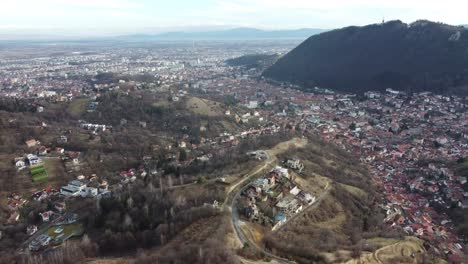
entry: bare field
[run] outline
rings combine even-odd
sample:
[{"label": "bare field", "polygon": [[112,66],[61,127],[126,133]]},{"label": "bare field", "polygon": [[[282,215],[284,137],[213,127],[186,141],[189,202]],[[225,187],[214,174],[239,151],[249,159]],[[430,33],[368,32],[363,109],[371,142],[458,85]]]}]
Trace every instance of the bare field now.
[{"label": "bare field", "polygon": [[316,196],[320,196],[328,185],[331,184],[332,181],[328,178],[317,175],[306,179],[294,172],[290,173],[294,176],[294,179],[301,189],[305,190],[311,193]]},{"label": "bare field", "polygon": [[49,176],[49,178],[47,182],[44,183],[47,185],[51,185],[55,187],[57,187],[66,183],[67,181],[63,164],[61,160],[60,159],[52,158],[46,158],[48,159],[44,159],[44,167]]},{"label": "bare field", "polygon": [[241,225],[241,228],[248,239],[258,245],[261,245],[262,240],[264,236],[265,230],[267,228],[260,226],[260,225],[249,222],[244,222],[244,223],[245,224]]},{"label": "bare field", "polygon": [[67,111],[74,117],[78,117],[84,113],[85,113],[86,110],[90,100],[86,98],[82,98],[80,99],[76,99],[71,102],[68,107]]},{"label": "bare field", "polygon": [[339,184],[343,187],[349,192],[354,195],[361,198],[365,198],[367,197],[367,193],[363,190],[359,188],[352,186],[344,184]]},{"label": "bare field", "polygon": [[[422,245],[423,241],[414,237],[407,237],[402,241],[395,242],[395,239],[389,239],[386,243],[385,239],[380,238],[378,242],[386,244],[387,243],[391,244],[382,247],[377,250],[373,253],[366,253],[362,254],[360,258],[347,261],[346,264],[367,264],[376,263],[381,264],[388,263],[392,263],[413,264],[422,263],[422,254],[426,252]],[[438,259],[432,259],[430,263],[446,263],[445,261]]]},{"label": "bare field", "polygon": [[186,101],[186,105],[187,109],[193,113],[198,115],[209,116],[213,117],[214,116],[219,116],[223,115],[223,110],[218,103],[206,99],[202,99],[197,97],[191,97]]}]

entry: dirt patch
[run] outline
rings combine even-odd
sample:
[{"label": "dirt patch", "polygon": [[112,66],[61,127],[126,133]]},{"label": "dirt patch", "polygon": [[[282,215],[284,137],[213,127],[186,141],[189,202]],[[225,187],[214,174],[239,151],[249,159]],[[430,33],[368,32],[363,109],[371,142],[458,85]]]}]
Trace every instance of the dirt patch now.
[{"label": "dirt patch", "polygon": [[349,192],[354,195],[361,198],[365,199],[367,197],[367,193],[363,190],[359,188],[352,186],[344,184],[339,184],[343,187]]},{"label": "dirt patch", "polygon": [[66,183],[67,181],[64,166],[61,160],[57,158],[47,158],[45,159],[44,160],[44,167],[47,172],[49,176],[49,180],[45,183],[48,185],[52,185],[54,187],[58,187]]},{"label": "dirt patch", "polygon": [[246,235],[248,239],[258,245],[261,245],[263,237],[264,237],[265,229],[267,228],[260,226],[260,225],[249,222],[244,222],[241,226],[242,232]]},{"label": "dirt patch", "polygon": [[306,144],[307,146],[307,139],[303,138],[294,138],[294,139],[284,142],[280,143],[271,149],[267,151],[269,155],[275,156],[288,150],[292,148],[300,148],[305,146]]}]

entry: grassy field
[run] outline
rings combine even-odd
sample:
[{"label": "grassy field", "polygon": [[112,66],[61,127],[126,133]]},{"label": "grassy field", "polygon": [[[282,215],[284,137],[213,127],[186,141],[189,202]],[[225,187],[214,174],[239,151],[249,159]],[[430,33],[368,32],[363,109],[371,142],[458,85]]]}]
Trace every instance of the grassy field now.
[{"label": "grassy field", "polygon": [[67,110],[72,116],[77,117],[78,117],[84,113],[85,113],[90,101],[89,99],[85,98],[80,98],[72,101],[69,105]]},{"label": "grassy field", "polygon": [[64,225],[56,226],[49,228],[46,232],[46,234],[56,239],[59,239],[63,242],[74,236],[79,236],[83,234],[84,230],[82,224],[75,223],[75,224]]},{"label": "grassy field", "polygon": [[77,136],[77,138],[79,141],[86,142],[89,140],[90,136],[89,134],[83,133],[79,133]]},{"label": "grassy field", "polygon": [[47,181],[49,177],[44,166],[45,165],[38,165],[40,166],[31,167],[30,170],[32,177],[33,182],[36,183]]},{"label": "grassy field", "polygon": [[197,98],[198,97],[191,97],[186,101],[186,105],[187,109],[193,113],[198,115],[209,116],[220,116],[224,114],[224,112],[222,108],[215,102],[209,100]]},{"label": "grassy field", "polygon": [[44,167],[49,176],[47,184],[56,187],[62,185],[67,182],[67,180],[65,172],[62,161],[59,159],[47,158],[43,160],[44,163]]}]

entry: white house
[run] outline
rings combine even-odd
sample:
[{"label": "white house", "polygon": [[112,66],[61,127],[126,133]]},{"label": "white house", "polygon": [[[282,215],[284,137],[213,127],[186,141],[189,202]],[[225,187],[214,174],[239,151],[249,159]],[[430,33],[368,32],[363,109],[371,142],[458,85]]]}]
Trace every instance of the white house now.
[{"label": "white house", "polygon": [[24,168],[26,164],[25,164],[24,160],[18,160],[17,162],[16,160],[15,166],[19,169],[20,169]]},{"label": "white house", "polygon": [[82,189],[81,188],[80,195],[83,197],[95,197],[98,193],[98,189],[93,187],[86,187]]},{"label": "white house", "polygon": [[60,192],[62,195],[69,196],[76,196],[80,195],[82,190],[86,188],[86,184],[82,182],[77,180],[73,180],[66,186],[61,187]]},{"label": "white house", "polygon": [[30,166],[36,165],[40,163],[41,161],[41,159],[37,156],[33,154],[28,154],[26,157],[27,160]]}]

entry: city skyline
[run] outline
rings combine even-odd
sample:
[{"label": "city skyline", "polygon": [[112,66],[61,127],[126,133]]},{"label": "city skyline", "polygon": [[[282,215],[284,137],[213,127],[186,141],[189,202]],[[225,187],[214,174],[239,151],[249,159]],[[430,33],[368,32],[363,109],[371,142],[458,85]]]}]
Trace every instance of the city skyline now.
[{"label": "city skyline", "polygon": [[0,34],[12,36],[31,35],[52,36],[107,36],[127,34],[149,33],[153,34],[170,31],[201,31],[239,27],[248,27],[271,30],[280,29],[315,28],[330,29],[353,25],[362,25],[380,22],[382,19],[391,20],[399,19],[405,22],[412,22],[419,19],[426,19],[455,25],[466,24],[463,12],[468,4],[458,0],[451,0],[436,3],[418,0],[409,2],[400,0],[394,1],[385,0],[381,1],[360,0],[345,2],[334,0],[324,2],[319,1],[292,0],[287,2],[278,0],[204,0],[200,1],[176,0],[172,1],[126,0],[49,0],[35,1],[29,0],[3,1],[0,19]]}]

